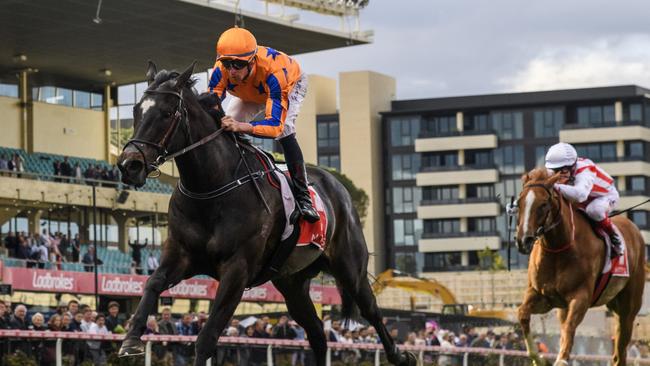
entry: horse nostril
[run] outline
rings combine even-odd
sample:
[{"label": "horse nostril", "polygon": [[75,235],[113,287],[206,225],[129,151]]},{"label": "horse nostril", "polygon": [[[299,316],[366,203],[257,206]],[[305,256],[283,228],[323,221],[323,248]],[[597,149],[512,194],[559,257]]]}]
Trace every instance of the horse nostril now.
[{"label": "horse nostril", "polygon": [[140,161],[135,159],[130,159],[123,161],[120,165],[121,170],[125,173],[129,174],[130,175],[136,175],[140,173],[144,167],[144,163]]},{"label": "horse nostril", "polygon": [[525,236],[523,239],[524,243],[527,247],[531,247],[534,243],[535,239],[535,237],[531,236]]}]

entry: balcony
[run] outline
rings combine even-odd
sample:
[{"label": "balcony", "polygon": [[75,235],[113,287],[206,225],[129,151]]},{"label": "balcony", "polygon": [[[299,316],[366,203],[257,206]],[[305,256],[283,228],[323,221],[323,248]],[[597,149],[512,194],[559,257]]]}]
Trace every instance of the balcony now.
[{"label": "balcony", "polygon": [[622,157],[613,159],[603,160],[595,163],[609,174],[612,176],[626,176],[635,175],[650,176],[650,162],[644,161],[644,158],[640,157]]},{"label": "balcony", "polygon": [[499,174],[495,165],[465,165],[463,166],[422,167],[421,171],[416,176],[416,184],[419,186],[432,186],[462,184],[487,183],[494,183],[499,181]]},{"label": "balcony", "polygon": [[494,250],[500,249],[501,240],[498,232],[472,232],[450,233],[428,233],[424,232],[418,243],[419,252],[440,252],[459,251],[482,250],[487,248]]},{"label": "balcony", "polygon": [[559,134],[559,139],[564,142],[571,143],[585,143],[602,142],[622,140],[639,140],[650,141],[650,129],[642,122],[631,121],[617,124],[613,122],[596,125],[564,125]]},{"label": "balcony", "polygon": [[420,205],[417,209],[418,219],[425,219],[452,218],[467,217],[477,217],[498,216],[500,213],[500,206],[493,197],[487,197],[483,198],[475,197],[473,198],[449,200],[426,201],[422,201]]},{"label": "balcony", "polygon": [[463,149],[485,149],[496,148],[498,145],[498,140],[495,132],[490,130],[482,131],[456,131],[448,133],[444,135],[435,134],[430,131],[425,131],[420,134],[420,138],[415,140],[415,152],[426,152],[445,151]]}]

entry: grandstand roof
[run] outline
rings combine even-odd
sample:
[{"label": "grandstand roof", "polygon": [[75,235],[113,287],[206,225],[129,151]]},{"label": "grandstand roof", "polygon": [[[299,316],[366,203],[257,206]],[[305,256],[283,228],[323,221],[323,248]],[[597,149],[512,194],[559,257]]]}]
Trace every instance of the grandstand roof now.
[{"label": "grandstand roof", "polygon": [[[207,0],[104,0],[101,7],[101,25],[93,22],[97,8],[97,1],[85,0],[4,0],[0,14],[0,75],[5,80],[16,74],[17,70],[29,67],[40,70],[30,78],[31,85],[54,85],[85,90],[98,90],[109,81],[119,85],[143,80],[146,61],[152,58],[161,68],[182,69],[195,60],[199,60],[199,68],[207,69],[213,65],[215,42],[221,32],[234,24],[235,18],[232,7],[211,3]],[[367,39],[340,32],[301,25],[241,10],[245,26],[256,34],[259,44],[272,46],[290,54],[304,53],[366,43]],[[22,54],[28,58],[23,62],[16,56]],[[111,70],[111,75],[107,76],[101,70]]]}]

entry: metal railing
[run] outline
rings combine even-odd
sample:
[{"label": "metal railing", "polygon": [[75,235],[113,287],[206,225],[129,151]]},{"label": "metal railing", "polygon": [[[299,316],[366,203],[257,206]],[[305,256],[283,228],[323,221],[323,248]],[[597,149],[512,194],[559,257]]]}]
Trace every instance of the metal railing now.
[{"label": "metal railing", "polygon": [[457,232],[443,233],[427,232],[423,232],[421,238],[424,239],[436,239],[451,238],[474,237],[479,237],[498,236],[500,235],[498,231],[476,231],[472,232]]},{"label": "metal railing", "polygon": [[497,169],[497,164],[474,164],[472,165],[464,165],[442,166],[422,166],[419,172],[436,172],[457,171],[482,170],[493,169]]},{"label": "metal railing", "polygon": [[588,124],[584,123],[565,123],[560,129],[564,130],[585,129],[600,128],[623,127],[626,126],[643,126],[647,127],[650,123],[643,121],[623,121],[619,122],[613,121],[605,121],[607,122],[591,123]]},{"label": "metal railing", "polygon": [[420,206],[447,205],[452,204],[460,204],[483,203],[493,203],[491,202],[497,203],[500,201],[495,197],[469,197],[464,199],[460,198],[452,199],[430,200],[421,200]]},{"label": "metal railing", "polygon": [[[523,351],[488,348],[478,348],[400,345],[400,350],[412,352],[417,358],[420,365],[425,364],[425,357],[451,357],[460,362],[464,366],[473,365],[477,362],[485,363],[475,360],[493,356],[499,366],[511,365],[512,359],[519,358],[528,358],[527,352]],[[7,341],[42,340],[51,339],[56,340],[55,349],[55,362],[57,366],[63,366],[63,340],[107,341],[118,342],[123,340],[125,336],[116,334],[93,334],[77,332],[28,331],[17,330],[0,330],[0,341]],[[266,362],[268,366],[274,366],[274,350],[309,350],[309,345],[306,341],[259,338],[227,337],[219,337],[220,346],[227,346],[266,347]],[[377,366],[381,364],[383,353],[383,349],[380,344],[370,343],[350,343],[328,342],[328,350],[326,356],[326,365],[331,365],[335,353],[343,351],[363,351],[374,355],[372,363]],[[141,338],[145,342],[145,366],[151,366],[153,345],[159,342],[192,343],[196,342],[197,336],[151,335],[146,335]],[[611,365],[611,355],[572,355],[570,359],[574,362],[587,362],[591,365]],[[650,365],[650,359],[632,358],[627,361],[632,365]],[[547,353],[540,356],[550,361],[556,358],[557,354]],[[212,360],[208,360],[207,365],[212,365]]]},{"label": "metal railing", "polygon": [[496,131],[492,129],[487,129],[483,130],[474,130],[452,131],[447,131],[441,132],[437,131],[423,130],[418,134],[418,138],[427,138],[450,137],[470,136],[485,135],[497,135]]}]

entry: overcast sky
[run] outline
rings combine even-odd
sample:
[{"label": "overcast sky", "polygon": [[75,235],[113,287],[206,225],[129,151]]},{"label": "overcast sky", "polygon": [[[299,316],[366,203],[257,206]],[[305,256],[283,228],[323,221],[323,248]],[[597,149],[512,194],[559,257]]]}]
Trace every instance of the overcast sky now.
[{"label": "overcast sky", "polygon": [[[519,0],[500,1],[432,0],[370,0],[369,6],[362,11],[361,28],[375,31],[373,44],[301,55],[297,57],[307,72],[334,77],[341,71],[372,70],[396,77],[398,99],[407,99],[517,91],[527,91],[625,84],[636,84],[650,88],[650,1],[593,0],[587,1],[547,0],[541,1]],[[313,24],[310,17],[301,15],[301,22]]]}]

